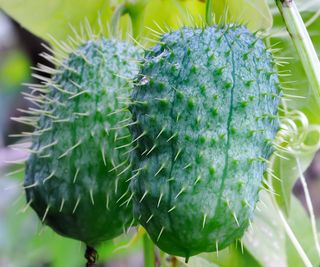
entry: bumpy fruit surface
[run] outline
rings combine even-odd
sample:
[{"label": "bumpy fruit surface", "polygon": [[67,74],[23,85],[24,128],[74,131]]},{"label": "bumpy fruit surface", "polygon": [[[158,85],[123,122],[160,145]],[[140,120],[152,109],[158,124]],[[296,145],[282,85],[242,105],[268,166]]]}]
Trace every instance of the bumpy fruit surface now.
[{"label": "bumpy fruit surface", "polygon": [[279,101],[278,77],[275,71],[272,57],[263,42],[242,26],[228,25],[221,27],[213,27],[201,29],[186,28],[163,35],[159,43],[148,52],[142,68],[142,74],[133,93],[131,109],[135,124],[132,128],[133,138],[137,140],[138,148],[133,155],[134,173],[135,177],[132,181],[132,189],[134,193],[134,213],[156,244],[163,250],[171,254],[188,257],[201,252],[208,252],[223,248],[242,237],[252,217],[266,166],[266,162],[272,151],[271,142],[278,128],[277,110]]},{"label": "bumpy fruit surface", "polygon": [[88,41],[74,51],[61,63],[52,79],[48,81],[44,87],[47,93],[38,97],[38,102],[43,103],[38,111],[39,115],[32,141],[32,153],[26,164],[25,187],[28,201],[42,220],[56,231],[62,235],[83,241],[89,245],[93,245],[101,241],[112,238],[118,235],[133,222],[127,178],[131,175],[128,151],[130,142],[129,131],[126,126],[130,112],[125,109],[125,100],[133,86],[132,80],[139,71],[137,62],[142,55],[141,51],[130,44],[111,39],[100,39],[93,41]]}]

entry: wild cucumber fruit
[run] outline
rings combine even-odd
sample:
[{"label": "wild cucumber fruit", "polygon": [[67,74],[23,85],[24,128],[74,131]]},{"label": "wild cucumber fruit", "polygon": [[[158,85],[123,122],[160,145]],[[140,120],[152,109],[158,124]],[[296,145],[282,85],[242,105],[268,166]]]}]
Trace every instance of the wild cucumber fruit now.
[{"label": "wild cucumber fruit", "polygon": [[133,219],[129,196],[128,179],[131,174],[128,151],[131,140],[129,132],[126,126],[130,113],[125,107],[124,100],[133,86],[132,80],[138,72],[138,59],[142,56],[142,52],[130,44],[112,39],[99,39],[86,42],[69,55],[60,65],[52,79],[46,82],[44,89],[47,93],[38,97],[38,103],[42,103],[41,107],[37,112],[39,116],[36,123],[36,127],[32,140],[32,153],[26,164],[25,184],[27,200],[42,220],[56,231],[62,235],[83,241],[89,245],[93,245],[101,241],[112,238],[118,235],[132,223]]},{"label": "wild cucumber fruit", "polygon": [[242,237],[252,217],[266,166],[266,162],[272,151],[271,141],[274,139],[278,126],[277,112],[280,92],[272,57],[262,41],[243,26],[228,25],[201,29],[184,28],[163,35],[159,43],[146,54],[138,84],[133,93],[131,109],[135,124],[132,128],[133,138],[137,140],[138,149],[133,154],[134,178],[131,183],[134,196],[134,213],[156,244],[167,253],[187,257],[203,252],[209,252],[224,248],[236,240]]}]

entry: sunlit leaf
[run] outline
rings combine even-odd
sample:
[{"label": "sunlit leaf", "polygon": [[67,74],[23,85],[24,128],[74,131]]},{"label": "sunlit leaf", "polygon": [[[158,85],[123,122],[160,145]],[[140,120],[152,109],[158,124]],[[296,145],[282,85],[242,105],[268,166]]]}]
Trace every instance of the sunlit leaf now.
[{"label": "sunlit leaf", "polygon": [[111,6],[109,0],[93,0],[89,1],[83,0],[69,0],[67,1],[61,0],[41,1],[35,0],[0,0],[0,7],[8,14],[18,21],[21,25],[42,38],[50,41],[49,34],[60,40],[65,40],[72,33],[69,23],[79,30],[80,23],[83,24],[86,18],[93,29],[97,29],[98,31],[99,23],[96,17],[100,16],[102,22],[106,24],[111,15]]},{"label": "sunlit leaf", "polygon": [[266,30],[272,27],[272,16],[268,6],[267,1],[263,0],[258,0],[254,1],[248,0],[225,0],[221,1],[213,1],[214,5],[214,9],[217,21],[224,21],[227,13],[226,20],[232,22],[247,24],[248,28],[253,31],[262,30]]},{"label": "sunlit leaf", "polygon": [[262,266],[251,252],[247,250],[245,246],[241,246],[240,242],[235,243],[237,244],[233,244],[228,247],[227,248],[217,252],[207,253],[201,254],[200,256],[216,264],[220,267],[249,267],[247,266],[254,267],[260,267]]},{"label": "sunlit leaf", "polygon": [[[304,209],[299,201],[294,197],[292,197],[292,202],[289,216],[288,221],[295,235],[306,254],[311,262],[313,266],[319,266],[320,262],[320,259],[317,253],[313,235],[309,216]],[[301,267],[305,266],[295,248],[287,237],[286,244],[286,252],[287,256],[288,266]]]},{"label": "sunlit leaf", "polygon": [[181,266],[190,267],[219,267],[219,266],[215,264],[210,262],[205,259],[198,256],[193,256],[195,257],[191,257],[188,263],[185,263],[185,259],[179,257],[178,260],[179,260],[181,264],[182,262]]},{"label": "sunlit leaf", "polygon": [[[64,40],[72,33],[69,24],[73,25],[79,31],[79,25],[87,19],[92,29],[97,31],[100,26],[97,17],[99,17],[103,25],[106,25],[110,20],[113,10],[124,1],[94,0],[89,2],[84,0],[75,1],[75,0],[64,1],[60,0],[53,0],[49,2],[44,1],[30,0],[23,1],[19,0],[0,0],[0,7],[7,13],[29,30],[39,36],[50,41],[49,34],[60,40]],[[201,25],[204,20],[204,14],[205,6],[204,1],[194,0],[149,0],[145,10],[143,36],[150,37],[151,32],[148,28],[159,30],[157,25],[161,25],[165,30],[166,26],[173,29],[177,29],[183,25]],[[228,16],[230,22],[245,22],[252,31],[270,28],[273,22],[268,7],[264,0],[260,0],[254,2],[246,0],[228,1]],[[226,1],[214,1],[215,5],[214,11],[218,21],[225,13],[225,5]],[[128,31],[130,22],[127,18],[122,24],[122,31]],[[249,17],[251,21],[246,21]]]},{"label": "sunlit leaf", "polygon": [[274,209],[272,201],[269,193],[264,191],[260,193],[260,200],[257,205],[254,218],[253,217],[252,227],[249,228],[243,240],[245,246],[255,257],[263,266],[268,267],[287,267],[286,261],[285,250],[285,234],[281,222],[275,209]]}]

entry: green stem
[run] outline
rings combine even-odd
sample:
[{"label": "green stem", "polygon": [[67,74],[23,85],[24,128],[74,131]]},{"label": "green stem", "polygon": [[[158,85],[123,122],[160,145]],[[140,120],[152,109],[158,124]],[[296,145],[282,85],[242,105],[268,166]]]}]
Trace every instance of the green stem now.
[{"label": "green stem", "polygon": [[134,38],[138,38],[140,36],[143,29],[144,21],[144,10],[146,6],[148,1],[146,0],[127,1],[122,4],[117,7],[117,8],[114,12],[111,19],[111,32],[112,36],[118,36],[119,30],[119,25],[120,17],[126,14],[129,14],[131,20],[132,26],[132,34]]},{"label": "green stem", "polygon": [[154,245],[152,241],[149,237],[147,233],[146,233],[143,238],[144,256],[144,267],[155,267],[155,260]]},{"label": "green stem", "polygon": [[139,38],[143,30],[144,22],[144,18],[145,8],[148,2],[148,0],[138,0],[134,1],[127,1],[125,4],[126,8],[131,19],[133,36],[135,39]]},{"label": "green stem", "polygon": [[320,63],[310,37],[307,31],[306,27],[296,6],[294,0],[275,0],[275,1],[286,24],[287,29],[297,50],[298,53],[308,79],[319,106],[320,108]]},{"label": "green stem", "polygon": [[209,26],[212,26],[214,22],[213,17],[213,0],[206,0],[206,4],[205,15],[206,24]]},{"label": "green stem", "polygon": [[127,12],[126,10],[126,6],[123,4],[117,7],[117,8],[114,12],[111,19],[110,26],[111,30],[111,34],[113,37],[117,37],[119,32],[119,25],[120,17]]}]

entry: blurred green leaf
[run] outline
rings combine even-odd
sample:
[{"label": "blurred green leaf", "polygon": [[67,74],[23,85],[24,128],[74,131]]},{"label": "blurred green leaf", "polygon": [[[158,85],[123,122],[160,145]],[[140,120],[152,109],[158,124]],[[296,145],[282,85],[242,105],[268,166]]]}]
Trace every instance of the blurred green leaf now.
[{"label": "blurred green leaf", "polygon": [[247,266],[254,267],[259,267],[263,266],[259,263],[251,252],[246,249],[246,247],[241,247],[241,243],[237,243],[231,245],[227,248],[218,252],[200,254],[202,255],[200,256],[216,264],[220,267],[249,267]]},{"label": "blurred green leaf", "polygon": [[5,56],[0,66],[0,80],[2,85],[1,88],[1,92],[12,89],[17,89],[15,88],[20,87],[21,83],[29,79],[30,73],[30,64],[29,60],[26,55],[22,52],[18,50],[13,50]]},{"label": "blurred green leaf", "polygon": [[[290,206],[292,195],[292,189],[296,181],[299,177],[299,173],[296,164],[296,160],[295,156],[291,155],[285,155],[286,159],[277,157],[274,162],[273,174],[280,179],[273,178],[273,188],[276,194],[275,198],[280,208],[288,215],[290,210]],[[301,167],[303,171],[308,167],[314,156],[314,152],[312,151],[309,153],[307,153],[300,157],[300,161]]]},{"label": "blurred green leaf", "polygon": [[274,190],[276,194],[275,196],[278,206],[288,215],[290,207],[290,203],[293,185],[298,177],[298,175],[295,162],[294,157],[287,156],[289,160],[284,160],[278,157],[274,160],[273,171],[274,175],[280,179],[272,179],[272,185]]},{"label": "blurred green leaf", "polygon": [[[61,267],[66,266],[75,267],[79,266],[84,262],[79,242],[59,236],[47,227],[43,227],[36,215],[31,209],[26,209],[24,193],[19,187],[17,183],[7,180],[7,185],[1,186],[0,191],[3,202],[3,197],[6,193],[6,188],[12,188],[7,192],[10,192],[10,197],[7,201],[7,209],[0,212],[0,221],[7,234],[0,243],[0,258],[8,258],[12,267],[30,267],[39,266],[45,263],[52,262],[54,267]],[[2,182],[6,181],[1,176]]]},{"label": "blurred green leaf", "polygon": [[[293,110],[303,112],[306,116],[309,125],[320,125],[320,110],[315,99],[320,96],[314,95],[307,80],[303,67],[294,47],[290,37],[286,30],[283,20],[274,2],[269,0],[274,19],[274,24],[271,32],[270,45],[279,51],[274,53],[275,58],[281,63],[278,67],[279,71],[285,75],[280,75],[280,79],[284,96],[283,99],[284,107],[289,111]],[[290,209],[291,191],[293,186],[299,175],[296,163],[295,156],[284,155],[288,159],[282,158],[276,158],[273,168],[273,172],[280,180],[273,179],[273,186],[277,194],[276,199],[278,204],[288,216]],[[307,22],[319,9],[320,1],[316,0],[309,1],[297,0],[297,4],[300,8],[303,19]],[[316,51],[320,52],[320,35],[317,33],[320,26],[320,20],[318,17],[308,29],[315,47]],[[306,152],[300,158],[303,171],[306,169],[312,160],[316,150]],[[283,116],[289,116],[284,113]]]},{"label": "blurred green leaf", "polygon": [[285,235],[282,224],[274,207],[269,193],[265,191],[260,191],[260,200],[257,205],[254,218],[252,223],[252,227],[249,228],[243,240],[245,246],[258,261],[265,267],[287,267],[285,252]]},{"label": "blurred green leaf", "polygon": [[80,23],[84,23],[85,17],[89,22],[93,30],[99,30],[99,24],[97,18],[99,14],[102,22],[106,23],[110,17],[112,8],[109,0],[93,0],[89,1],[83,0],[52,0],[48,1],[28,0],[0,0],[0,7],[8,14],[18,21],[21,25],[40,37],[46,40],[50,41],[49,34],[60,40],[65,40],[69,35],[73,35],[69,24],[71,24],[79,31]]},{"label": "blurred green leaf", "polygon": [[[309,217],[307,213],[298,200],[293,196],[291,202],[292,202],[289,217],[288,222],[292,229],[300,244],[304,250],[307,255],[313,266],[319,266],[320,260],[316,250],[316,248],[312,231],[311,223]],[[288,266],[301,267],[305,267],[305,265],[302,261],[299,255],[289,239],[287,237],[286,242],[286,252],[287,256]]]},{"label": "blurred green leaf", "polygon": [[[84,264],[83,251],[78,242],[60,237],[48,228],[39,236],[37,224],[39,220],[32,211],[17,215],[20,205],[24,206],[24,198],[20,203],[10,207],[0,215],[0,235],[5,237],[0,243],[0,256],[9,257],[15,267],[29,267],[42,263],[53,261],[53,267],[67,266],[76,267]],[[188,266],[251,267],[267,266],[274,267],[292,266],[296,267],[303,266],[301,260],[291,242],[285,238],[281,222],[277,221],[277,216],[269,196],[262,192],[262,201],[258,205],[261,211],[257,210],[253,226],[244,239],[244,253],[234,246],[217,253],[203,254],[198,257],[191,258]],[[79,30],[79,25],[86,17],[93,30],[99,29],[97,17],[99,13],[102,23],[106,24],[110,19],[113,9],[122,1],[108,0],[79,1],[71,0],[66,1],[60,0],[43,1],[31,0],[0,0],[0,7],[24,26],[39,36],[48,40],[49,33],[59,40],[63,40],[73,32],[67,24],[71,24]],[[277,55],[280,61],[287,61],[291,64],[278,67],[280,71],[289,71],[293,76],[281,76],[281,82],[285,86],[284,93],[288,99],[284,102],[289,110],[300,110],[307,116],[310,124],[320,124],[320,111],[315,102],[315,97],[310,90],[301,64],[296,54],[277,9],[273,5],[274,19],[273,36],[270,40],[270,44],[274,45],[280,41],[276,47],[282,49]],[[274,179],[273,187],[280,196],[276,196],[278,205],[287,212],[290,224],[306,252],[315,266],[319,265],[319,260],[316,256],[310,223],[308,216],[300,204],[293,198],[291,193],[292,187],[299,175],[296,166],[294,156],[287,159],[276,158],[274,169],[274,174],[279,177],[281,181]],[[188,25],[195,23],[201,24],[204,16],[204,1],[194,0],[150,0],[145,12],[143,36],[151,37],[151,32],[147,27],[158,30],[158,23],[165,31],[167,26],[174,29],[179,28],[181,24]],[[269,29],[272,24],[272,18],[265,0],[250,1],[246,0],[214,1],[214,9],[217,22],[224,17],[226,4],[228,1],[228,11],[227,22],[246,22],[252,31],[260,29]],[[114,248],[127,242],[125,238],[117,244],[106,242],[100,249],[103,260],[125,253],[130,253],[139,248],[139,244],[129,249],[114,254]],[[312,17],[319,7],[319,1],[309,1],[297,0],[300,7],[307,11],[302,14],[306,21]],[[316,50],[320,53],[320,21],[318,18],[309,28]],[[121,18],[121,27],[123,31],[130,31],[130,21],[127,15]],[[16,77],[10,72],[21,67],[11,63],[5,73],[10,79]],[[305,169],[313,157],[313,153],[304,155],[302,164]]]},{"label": "blurred green leaf", "polygon": [[[297,55],[290,37],[286,30],[285,25],[282,18],[274,4],[274,1],[270,1],[271,9],[273,11],[274,23],[271,33],[271,45],[274,48],[279,48],[280,51],[274,53],[274,56],[282,62],[286,62],[288,63],[278,67],[280,72],[285,72],[286,75],[280,76],[283,87],[284,94],[289,96],[285,102],[288,108],[302,111],[308,118],[310,124],[320,124],[319,108],[315,100],[316,97],[312,92],[308,83],[306,77],[303,67]],[[307,1],[297,0],[297,4],[302,12],[301,14],[304,20],[307,21],[319,10],[320,5],[320,1],[316,0]],[[318,55],[320,52],[320,37],[319,33],[320,23],[320,18],[317,18],[308,28],[308,30]]]},{"label": "blurred green leaf", "polygon": [[[150,0],[146,8],[145,17],[145,25],[144,36],[150,36],[149,28],[159,31],[158,25],[166,31],[166,27],[174,29],[180,28],[183,25],[201,25],[204,23],[205,7],[205,1],[195,0],[187,0],[183,1],[173,0]],[[228,14],[226,22],[242,22],[246,19],[247,26],[253,31],[269,29],[272,25],[272,16],[265,0],[252,1],[244,0],[225,0],[221,1],[213,1],[214,5],[214,15],[218,23],[220,20],[224,21],[226,10],[226,6],[228,6]]]},{"label": "blurred green leaf", "polygon": [[207,260],[203,258],[198,256],[193,256],[195,257],[191,257],[188,263],[185,263],[185,259],[183,258],[178,257],[178,259],[182,265],[182,266],[191,267],[219,267],[219,266],[215,264],[210,262]]},{"label": "blurred green leaf", "polygon": [[[43,266],[40,264],[50,263],[52,267],[79,267],[85,264],[84,254],[85,246],[78,241],[60,236],[47,226],[42,226],[40,221],[35,212],[26,206],[24,193],[19,186],[17,180],[0,178],[0,193],[1,197],[0,214],[0,259],[6,259],[11,263],[10,267],[28,267]],[[115,251],[115,249],[128,243],[130,236],[122,236],[113,241],[107,241],[99,247],[99,261],[104,261],[124,255],[128,255],[142,248],[141,241],[125,249]],[[23,173],[19,173],[17,179],[22,180]]]},{"label": "blurred green leaf", "polygon": [[225,14],[227,11],[227,21],[232,22],[246,24],[250,30],[254,31],[261,30],[266,30],[272,27],[272,21],[273,23],[272,15],[269,9],[268,4],[266,0],[258,0],[254,1],[248,0],[225,0],[221,1],[213,1],[214,5],[214,11],[216,16],[216,20],[219,21],[221,20],[224,21]]},{"label": "blurred green leaf", "polygon": [[[84,0],[70,0],[66,1],[60,0],[43,1],[31,0],[0,0],[0,7],[7,13],[19,22],[30,31],[43,38],[50,41],[49,34],[60,40],[64,40],[73,33],[68,25],[72,24],[78,31],[80,23],[84,23],[85,17],[93,30],[99,30],[98,13],[103,24],[107,24],[110,20],[113,11],[122,1],[94,0],[89,2]],[[147,28],[157,29],[157,23],[162,27],[167,26],[171,28],[176,29],[184,25],[202,24],[204,17],[205,1],[195,0],[187,0],[183,1],[175,0],[149,0],[145,12],[143,36],[150,36],[150,30]],[[253,2],[246,0],[238,0],[226,1],[215,1],[215,15],[218,19],[224,16],[225,12],[225,4],[228,2],[228,17],[230,22],[240,22],[250,17],[250,21],[245,21],[252,31],[271,28],[272,22],[272,18],[265,0],[260,0]],[[126,21],[122,20],[122,30],[128,31],[130,22],[127,18]]]}]

